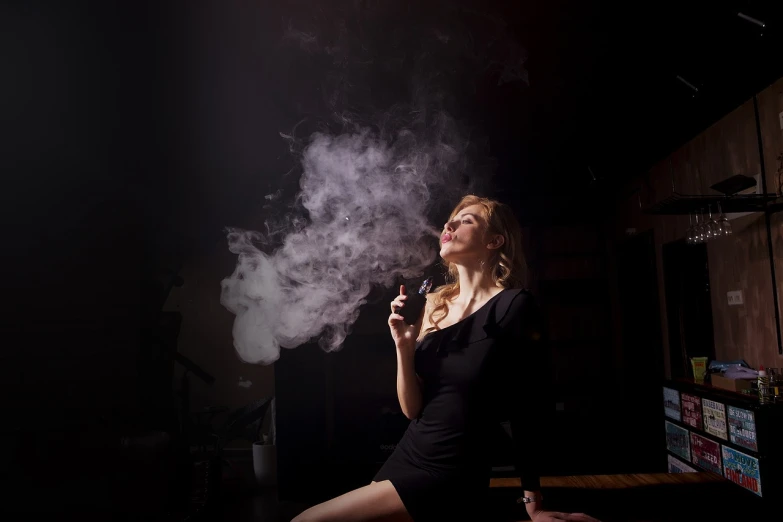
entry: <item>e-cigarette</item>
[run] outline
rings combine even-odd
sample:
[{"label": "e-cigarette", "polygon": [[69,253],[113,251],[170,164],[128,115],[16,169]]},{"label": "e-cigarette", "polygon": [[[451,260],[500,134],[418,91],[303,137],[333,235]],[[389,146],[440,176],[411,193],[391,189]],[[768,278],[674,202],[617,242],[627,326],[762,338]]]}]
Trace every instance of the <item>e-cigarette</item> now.
[{"label": "e-cigarette", "polygon": [[402,307],[399,313],[403,317],[405,322],[409,325],[415,325],[419,319],[426,302],[426,295],[430,290],[434,279],[430,277],[423,281],[417,293],[413,294],[409,294]]}]

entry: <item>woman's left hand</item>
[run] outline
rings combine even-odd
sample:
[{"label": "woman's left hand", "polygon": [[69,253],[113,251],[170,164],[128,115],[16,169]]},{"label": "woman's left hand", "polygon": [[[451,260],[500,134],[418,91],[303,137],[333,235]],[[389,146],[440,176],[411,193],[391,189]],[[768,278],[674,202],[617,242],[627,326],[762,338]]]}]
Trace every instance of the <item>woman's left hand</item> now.
[{"label": "woman's left hand", "polygon": [[541,511],[534,513],[531,518],[532,522],[553,522],[564,521],[587,522],[600,522],[599,520],[584,513],[569,513],[546,511]]}]

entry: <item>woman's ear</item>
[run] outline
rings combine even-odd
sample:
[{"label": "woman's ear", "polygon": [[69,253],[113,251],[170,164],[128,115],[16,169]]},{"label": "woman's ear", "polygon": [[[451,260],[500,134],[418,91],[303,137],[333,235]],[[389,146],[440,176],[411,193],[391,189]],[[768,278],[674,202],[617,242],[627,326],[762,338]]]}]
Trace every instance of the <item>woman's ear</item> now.
[{"label": "woman's ear", "polygon": [[503,235],[498,234],[491,237],[489,243],[488,241],[487,247],[491,249],[495,249],[499,248],[504,244],[505,240]]}]

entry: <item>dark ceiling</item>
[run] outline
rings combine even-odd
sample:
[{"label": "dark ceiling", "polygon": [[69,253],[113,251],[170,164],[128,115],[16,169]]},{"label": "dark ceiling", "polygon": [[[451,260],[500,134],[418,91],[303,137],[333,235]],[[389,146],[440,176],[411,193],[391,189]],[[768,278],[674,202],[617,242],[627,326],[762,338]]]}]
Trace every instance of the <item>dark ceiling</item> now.
[{"label": "dark ceiling", "polygon": [[[534,106],[535,150],[541,152],[540,165],[553,181],[564,175],[578,186],[586,184],[593,175],[608,180],[622,180],[639,173],[783,75],[783,20],[781,2],[659,2],[630,4],[554,0],[535,4],[520,1],[514,29],[530,51],[530,94]],[[766,23],[763,29],[738,13]]]},{"label": "dark ceiling", "polygon": [[[4,6],[0,17],[9,74],[0,102],[10,124],[4,161],[13,175],[5,191],[10,227],[5,237],[25,269],[36,272],[30,256],[49,263],[58,254],[70,264],[79,258],[65,253],[74,248],[93,254],[105,247],[95,245],[122,237],[123,255],[112,257],[131,265],[138,249],[127,247],[133,240],[145,248],[152,265],[174,263],[223,241],[225,226],[247,226],[291,164],[278,132],[295,124],[307,102],[297,91],[314,79],[293,84],[280,57],[279,33],[292,9],[318,14],[332,3],[227,0],[212,3],[144,2],[96,2],[81,9],[70,3],[52,2],[50,7]],[[528,53],[529,86],[505,85],[479,89],[472,101],[498,161],[498,193],[511,188],[523,217],[586,216],[593,198],[609,194],[618,183],[640,172],[783,74],[781,2],[649,2],[639,4],[553,0],[542,2],[501,2],[488,0],[471,4],[495,10]],[[403,23],[407,14],[401,6],[426,4],[351,0],[355,12],[377,8],[396,9]],[[740,12],[766,23],[766,29],[739,17]]]}]

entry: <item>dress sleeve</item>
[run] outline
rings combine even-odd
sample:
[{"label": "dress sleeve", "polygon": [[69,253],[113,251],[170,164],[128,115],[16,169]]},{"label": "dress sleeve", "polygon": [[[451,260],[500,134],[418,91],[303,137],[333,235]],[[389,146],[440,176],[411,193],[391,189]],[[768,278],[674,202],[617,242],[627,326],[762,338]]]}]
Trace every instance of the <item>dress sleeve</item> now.
[{"label": "dress sleeve", "polygon": [[552,375],[549,352],[548,337],[542,312],[534,297],[526,292],[520,292],[512,301],[504,319],[509,359],[507,378],[507,416],[511,425],[515,466],[524,490],[539,491],[541,471],[548,452],[546,446],[554,409],[552,389]]}]

